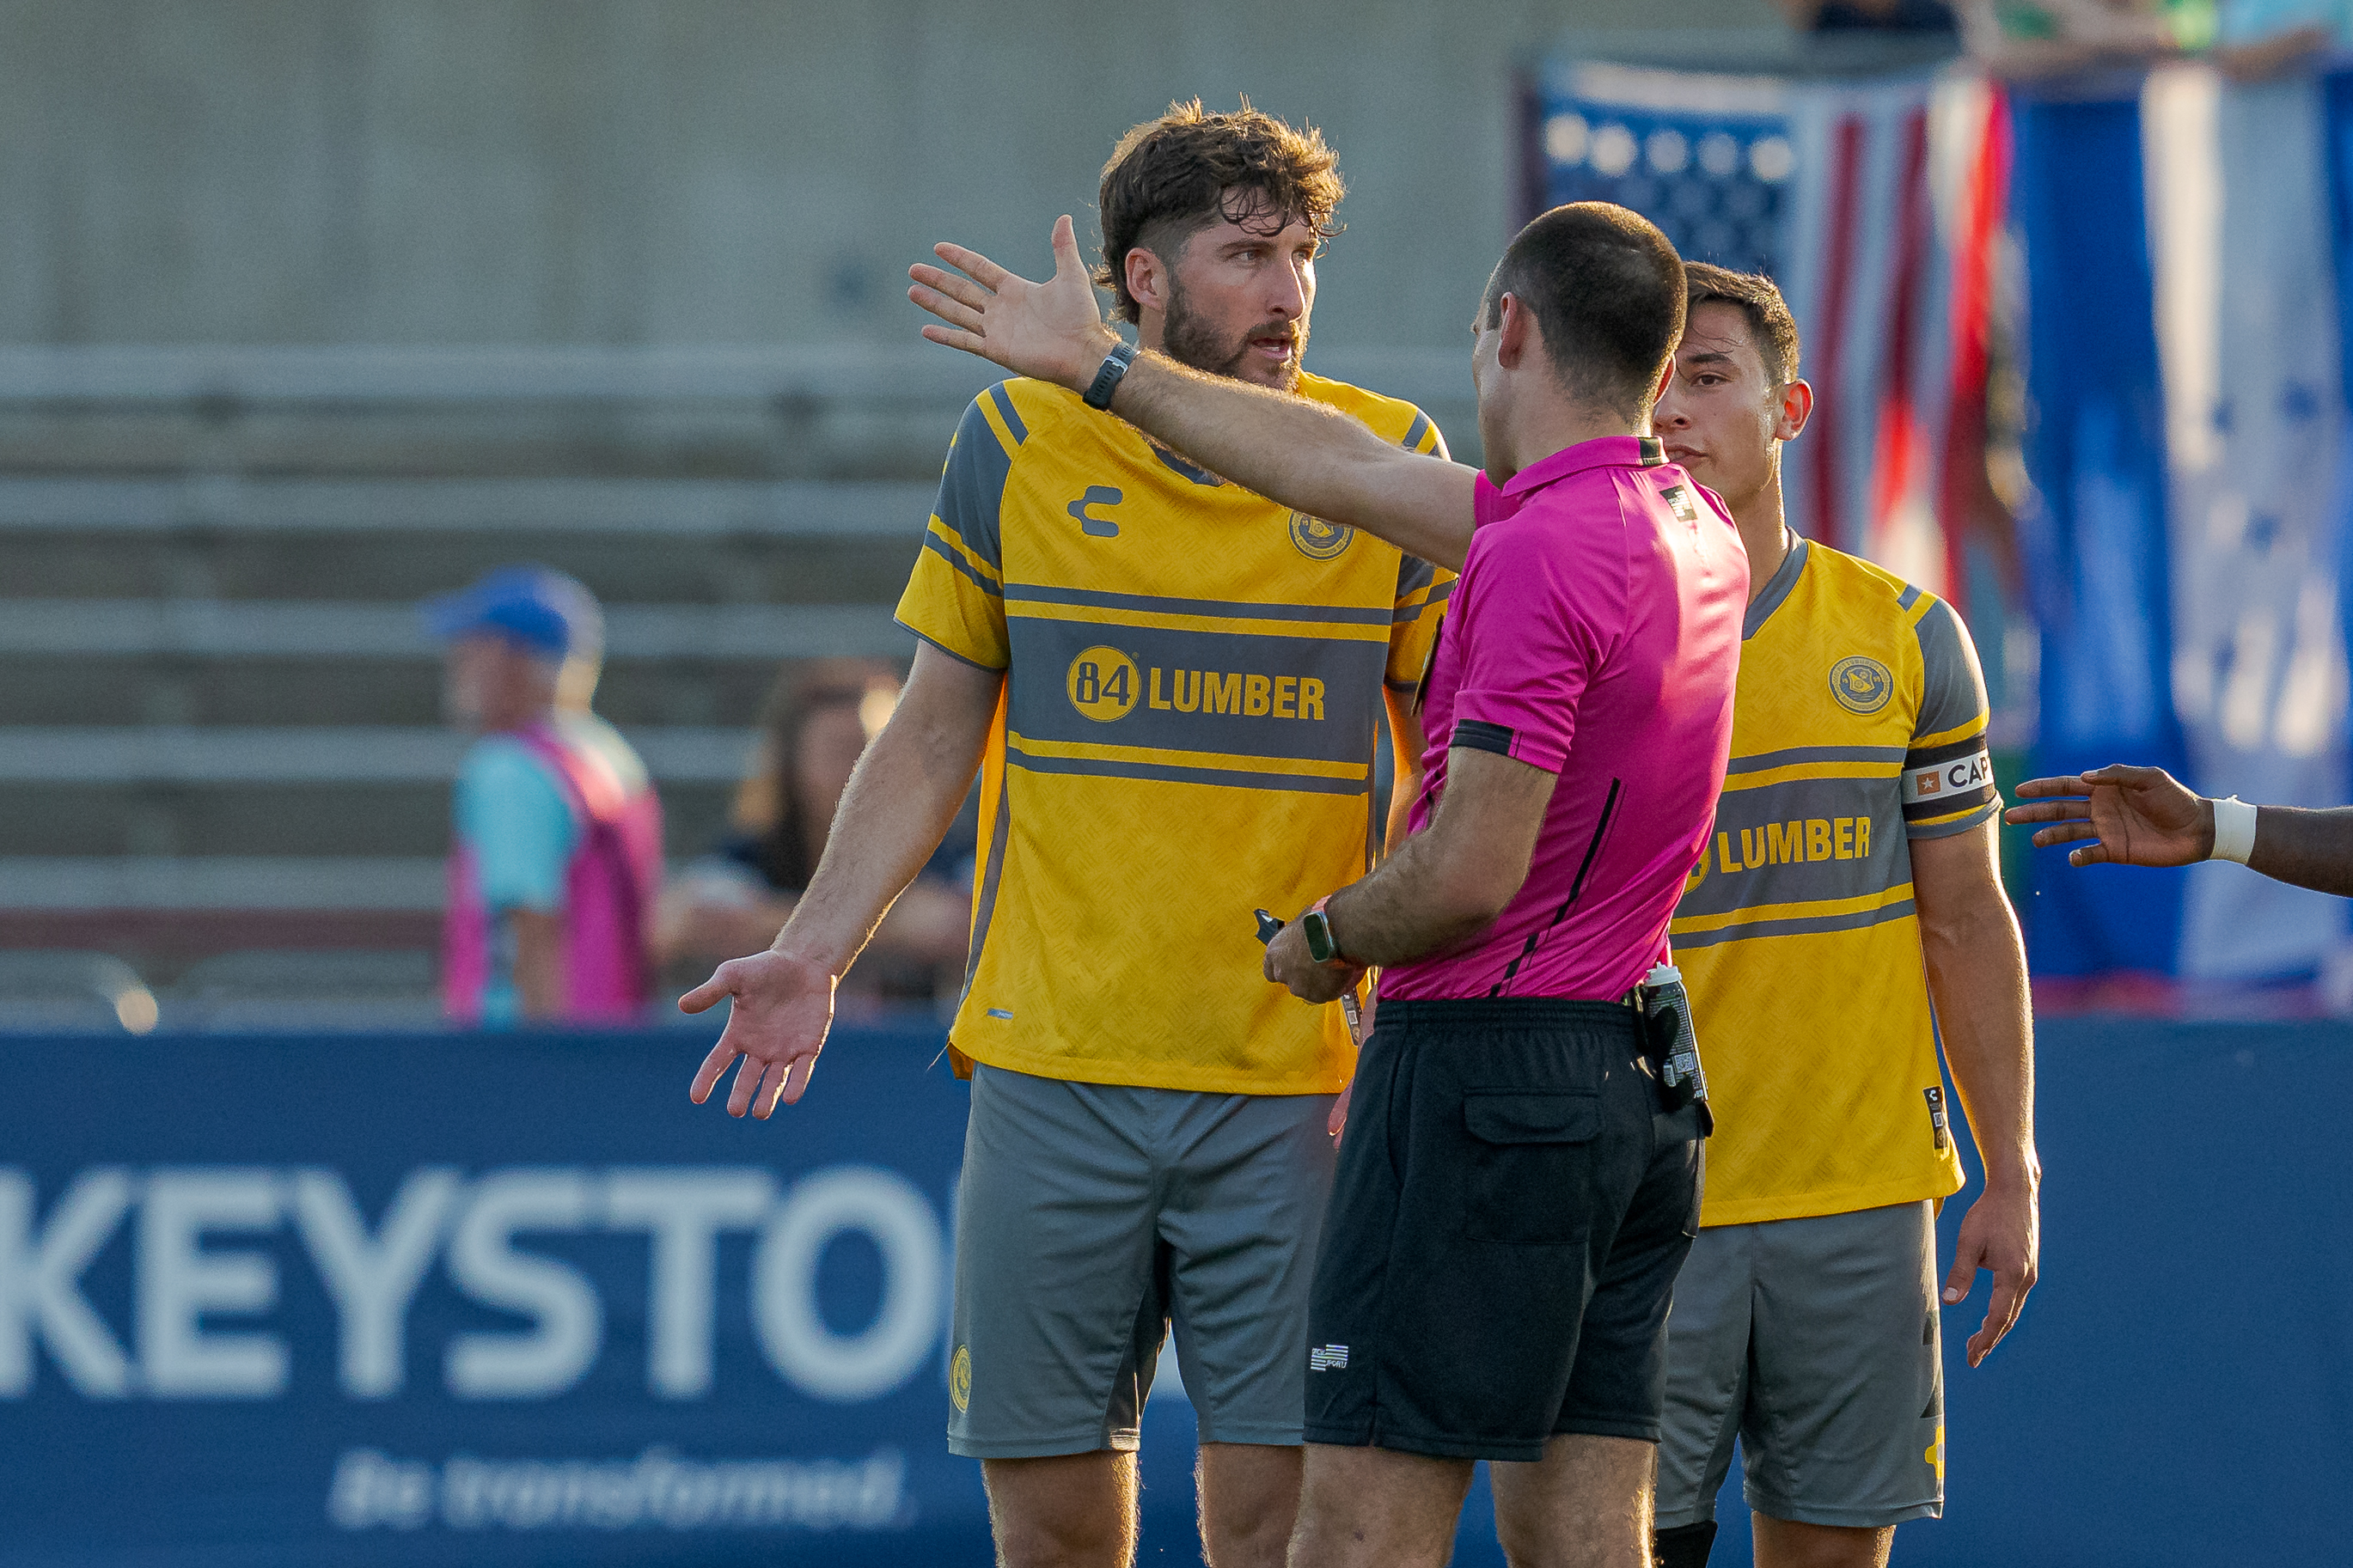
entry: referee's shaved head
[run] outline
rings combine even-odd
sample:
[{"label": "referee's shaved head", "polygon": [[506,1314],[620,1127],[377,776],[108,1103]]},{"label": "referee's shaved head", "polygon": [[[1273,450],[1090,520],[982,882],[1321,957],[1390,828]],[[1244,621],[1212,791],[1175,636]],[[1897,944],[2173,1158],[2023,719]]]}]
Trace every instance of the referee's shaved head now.
[{"label": "referee's shaved head", "polygon": [[1500,324],[1502,296],[1512,293],[1535,315],[1555,374],[1570,395],[1637,419],[1648,411],[1649,400],[1683,332],[1687,310],[1684,265],[1664,233],[1638,214],[1612,203],[1583,202],[1555,207],[1531,222],[1510,244],[1491,281],[1484,304],[1489,327]]}]

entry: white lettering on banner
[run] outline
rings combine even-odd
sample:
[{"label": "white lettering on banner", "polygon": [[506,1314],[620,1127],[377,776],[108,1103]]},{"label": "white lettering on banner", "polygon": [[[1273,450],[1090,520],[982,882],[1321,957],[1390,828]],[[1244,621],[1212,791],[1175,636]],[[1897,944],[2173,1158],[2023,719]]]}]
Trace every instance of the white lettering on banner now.
[{"label": "white lettering on banner", "polygon": [[773,1202],[774,1182],[764,1170],[616,1170],[606,1189],[609,1222],[617,1227],[647,1229],[652,1237],[648,1358],[649,1387],[661,1397],[688,1400],[707,1394],[712,1383],[712,1342],[715,1310],[715,1239],[720,1230],[757,1227]]},{"label": "white lettering on banner", "polygon": [[417,1530],[435,1520],[457,1531],[664,1528],[675,1531],[706,1529],[883,1530],[906,1525],[905,1462],[898,1449],[883,1447],[861,1460],[761,1458],[690,1459],[657,1447],[632,1459],[483,1459],[460,1453],[437,1468],[427,1461],[397,1459],[373,1449],[347,1450],[338,1461],[327,1502],[328,1519],[342,1531]]},{"label": "white lettering on banner", "polygon": [[141,1203],[136,1316],[142,1378],[149,1393],[168,1396],[240,1399],[272,1398],[284,1392],[288,1369],[287,1347],[277,1336],[261,1332],[206,1331],[199,1321],[205,1313],[259,1313],[274,1307],[279,1290],[275,1260],[256,1251],[206,1251],[201,1242],[206,1231],[267,1231],[278,1226],[282,1207],[281,1184],[274,1173],[260,1170],[193,1169],[157,1171],[147,1177]]},{"label": "white lettering on banner", "polygon": [[[871,1167],[843,1166],[807,1178],[795,1187],[765,1228],[754,1267],[754,1318],[763,1347],[778,1373],[816,1396],[844,1404],[874,1397],[904,1381],[928,1354],[940,1307],[942,1243],[934,1214],[922,1194],[896,1173]],[[817,1266],[825,1246],[836,1236],[860,1229],[877,1242],[885,1264],[882,1302],[873,1323],[856,1336],[836,1336],[824,1321],[816,1300]]]},{"label": "white lettering on banner", "polygon": [[[83,1397],[270,1398],[285,1394],[291,1356],[284,1336],[263,1324],[208,1323],[211,1315],[266,1315],[279,1305],[279,1262],[255,1244],[229,1246],[219,1233],[294,1233],[338,1316],[338,1386],[352,1399],[385,1399],[405,1389],[414,1305],[438,1261],[461,1296],[529,1320],[522,1329],[455,1333],[440,1352],[447,1391],[459,1399],[547,1399],[574,1387],[596,1362],[606,1337],[603,1303],[590,1274],[522,1237],[639,1232],[649,1240],[646,1362],[647,1390],[664,1400],[708,1397],[715,1377],[720,1236],[730,1231],[757,1231],[744,1311],[768,1364],[804,1394],[839,1404],[878,1397],[901,1386],[934,1350],[946,1321],[944,1239],[932,1203],[904,1178],[887,1170],[850,1164],[820,1170],[779,1195],[772,1174],[754,1167],[505,1168],[468,1181],[454,1168],[411,1169],[372,1226],[342,1173],[330,1169],[178,1168],[141,1174],[108,1166],[80,1171],[54,1202],[44,1225],[29,1173],[0,1166],[0,1400],[28,1395],[39,1371],[40,1349]],[[872,1239],[885,1268],[875,1317],[857,1331],[836,1331],[818,1308],[818,1272],[829,1243],[852,1231]],[[132,1289],[138,1364],[83,1291],[82,1279],[134,1210]]]},{"label": "white lettering on banner", "polygon": [[343,1177],[330,1170],[301,1170],[293,1174],[292,1209],[299,1231],[334,1303],[340,1321],[339,1375],[343,1391],[353,1398],[382,1399],[399,1392],[405,1382],[405,1330],[407,1309],[437,1255],[462,1186],[458,1171],[425,1167],[411,1173],[399,1189],[373,1239]]},{"label": "white lettering on banner", "polygon": [[77,1392],[93,1398],[121,1397],[132,1391],[130,1359],[78,1288],[79,1276],[111,1238],[133,1201],[135,1187],[129,1173],[115,1168],[95,1168],[82,1172],[52,1209],[47,1226],[34,1238],[35,1191],[30,1178],[20,1170],[0,1168],[0,1397],[22,1397],[32,1387],[34,1336],[38,1336]]},{"label": "white lettering on banner", "polygon": [[445,1361],[448,1389],[461,1398],[486,1399],[551,1397],[571,1387],[588,1371],[602,1346],[602,1302],[586,1277],[568,1264],[512,1249],[512,1239],[517,1230],[577,1231],[586,1228],[597,1208],[591,1177],[575,1170],[500,1172],[482,1179],[451,1238],[447,1263],[452,1282],[476,1301],[533,1318],[537,1327],[522,1333],[468,1333],[452,1341]]}]

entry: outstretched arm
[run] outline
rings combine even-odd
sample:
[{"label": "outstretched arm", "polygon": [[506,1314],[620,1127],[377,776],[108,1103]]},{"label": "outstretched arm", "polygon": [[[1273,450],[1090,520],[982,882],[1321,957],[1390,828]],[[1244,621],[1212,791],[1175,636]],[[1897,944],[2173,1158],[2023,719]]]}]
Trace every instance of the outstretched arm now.
[{"label": "outstretched arm", "polygon": [[[1472,534],[1474,468],[1392,447],[1356,419],[1307,399],[1191,369],[1155,351],[1140,353],[1113,394],[1112,411],[1221,477],[1312,516],[1365,530],[1424,560],[1459,570]],[[974,251],[944,242],[934,248],[955,271],[922,263],[911,268],[910,298],[946,324],[923,326],[926,339],[974,353],[1016,373],[1084,392],[1120,338],[1103,320],[1067,215],[1053,228],[1056,273],[1043,285],[1020,278]]]},{"label": "outstretched arm", "polygon": [[[2004,819],[2013,825],[2042,824],[2032,837],[2037,847],[2084,843],[2068,853],[2073,866],[2107,863],[2172,868],[2211,857],[2214,844],[2214,802],[2191,792],[2160,768],[2113,765],[2082,774],[2025,781],[2015,793],[2031,804],[2010,807]],[[2252,869],[2284,883],[2353,898],[2353,807],[2316,810],[2266,805],[2258,808],[2254,846],[2245,861]]]},{"label": "outstretched arm", "polygon": [[970,786],[997,704],[1003,676],[956,660],[926,643],[919,648],[907,686],[890,721],[860,759],[840,802],[818,869],[770,950],[722,963],[708,981],[679,1000],[681,1010],[697,1014],[731,996],[734,1002],[726,1026],[693,1079],[691,1098],[702,1104],[737,1058],[744,1058],[727,1101],[730,1114],[768,1117],[779,1100],[797,1104],[807,1087],[831,1022],[834,986],[941,840]]}]

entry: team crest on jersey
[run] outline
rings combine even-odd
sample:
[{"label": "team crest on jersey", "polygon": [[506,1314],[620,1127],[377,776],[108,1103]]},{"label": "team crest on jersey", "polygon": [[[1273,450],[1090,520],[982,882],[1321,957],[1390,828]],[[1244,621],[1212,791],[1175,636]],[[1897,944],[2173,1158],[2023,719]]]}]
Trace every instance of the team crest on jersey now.
[{"label": "team crest on jersey", "polygon": [[1830,689],[1835,700],[1847,710],[1862,716],[1874,713],[1885,706],[1893,693],[1894,684],[1889,669],[1882,662],[1865,656],[1856,655],[1838,660],[1830,674]]},{"label": "team crest on jersey", "polygon": [[1328,561],[1343,553],[1353,541],[1355,529],[1312,517],[1301,511],[1293,510],[1289,515],[1289,532],[1295,548],[1312,560]]}]

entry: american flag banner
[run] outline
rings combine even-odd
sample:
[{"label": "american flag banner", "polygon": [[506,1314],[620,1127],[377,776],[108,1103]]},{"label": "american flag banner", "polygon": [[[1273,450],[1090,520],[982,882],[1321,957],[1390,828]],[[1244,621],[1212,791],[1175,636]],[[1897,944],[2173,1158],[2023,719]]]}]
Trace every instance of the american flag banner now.
[{"label": "american flag banner", "polygon": [[1548,68],[1540,91],[1545,204],[1608,199],[1656,221],[1686,258],[1773,277],[1800,325],[1804,374],[1820,398],[1811,427],[1785,457],[1784,483],[1791,524],[1806,535],[1873,559],[1966,607],[1965,523],[1982,488],[1987,327],[2007,171],[2006,122],[1997,98],[1968,74],[1915,74],[1873,81],[1763,78],[1564,60]]}]

